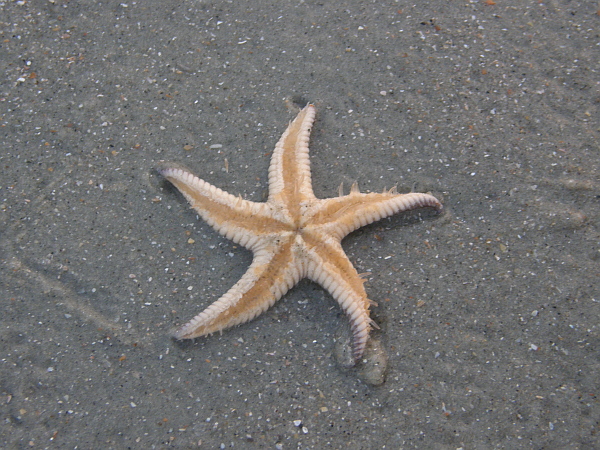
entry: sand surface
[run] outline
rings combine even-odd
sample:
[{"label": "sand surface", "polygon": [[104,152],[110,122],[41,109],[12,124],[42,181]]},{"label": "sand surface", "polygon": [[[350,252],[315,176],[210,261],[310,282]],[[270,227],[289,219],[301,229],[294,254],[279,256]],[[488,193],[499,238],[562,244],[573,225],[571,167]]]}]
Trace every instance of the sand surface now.
[{"label": "sand surface", "polygon": [[[0,447],[5,448],[104,448],[448,449],[533,448],[590,449],[599,447],[600,167],[600,17],[593,1],[489,1],[367,2],[119,1],[0,1]],[[366,290],[378,305],[372,315],[381,328],[377,336],[389,357],[385,383],[369,386],[357,369],[346,371],[335,362],[335,345],[347,320],[327,292],[304,280],[258,320],[218,335],[182,344],[171,340],[169,332],[221,296],[247,270],[252,254],[224,239],[202,222],[153,170],[161,159],[185,164],[209,183],[253,201],[266,200],[267,171],[273,147],[298,108],[310,100],[318,109],[311,142],[313,188],[320,198],[331,197],[357,180],[363,192],[392,188],[434,193],[447,207],[444,216],[416,213],[387,219],[350,234],[343,245],[359,273],[369,272]]]}]

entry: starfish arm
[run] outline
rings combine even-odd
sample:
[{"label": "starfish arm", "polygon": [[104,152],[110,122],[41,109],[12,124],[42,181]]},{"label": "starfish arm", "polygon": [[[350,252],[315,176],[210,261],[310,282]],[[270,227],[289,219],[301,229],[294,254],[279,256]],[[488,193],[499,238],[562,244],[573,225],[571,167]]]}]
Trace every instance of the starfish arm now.
[{"label": "starfish arm", "polygon": [[314,239],[315,246],[311,245],[313,249],[310,262],[307,269],[307,277],[325,288],[336,301],[348,317],[353,335],[353,356],[356,361],[362,356],[367,342],[372,322],[370,318],[369,307],[373,302],[368,299],[364,286],[364,281],[359,275],[345,253],[339,242],[322,236],[306,237],[307,244]]},{"label": "starfish arm", "polygon": [[177,165],[164,165],[157,170],[160,174],[168,180],[180,191],[200,217],[221,234],[236,243],[253,250],[259,241],[259,236],[285,231],[286,226],[271,216],[268,204],[248,201],[230,194],[197,177],[184,167]]},{"label": "starfish arm", "polygon": [[[315,109],[312,104],[308,104],[289,125],[276,146],[274,151],[269,169],[269,193],[268,202],[278,201],[292,209],[298,209],[300,201],[315,198],[312,189],[308,143],[311,129],[315,116]],[[293,211],[289,211],[293,217],[297,216]]]},{"label": "starfish arm", "polygon": [[252,263],[247,271],[237,283],[219,299],[174,333],[174,337],[178,339],[190,339],[220,331],[233,326],[247,322],[264,312],[278,300],[304,276],[301,268],[294,260],[291,250],[292,240],[288,238],[287,242],[282,243],[276,251],[261,250],[256,252]]},{"label": "starfish arm", "polygon": [[340,240],[353,231],[364,226],[397,213],[423,207],[432,207],[441,212],[443,206],[436,198],[428,194],[420,193],[398,194],[393,190],[388,192],[364,194],[352,191],[348,196],[327,199],[322,201],[319,211],[311,222],[316,225],[321,224]]}]

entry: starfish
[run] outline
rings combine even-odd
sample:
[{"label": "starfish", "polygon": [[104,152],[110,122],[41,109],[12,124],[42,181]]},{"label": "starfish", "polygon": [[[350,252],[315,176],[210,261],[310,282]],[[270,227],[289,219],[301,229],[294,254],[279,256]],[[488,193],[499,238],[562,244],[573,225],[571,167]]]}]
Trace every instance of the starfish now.
[{"label": "starfish", "polygon": [[228,239],[252,251],[253,259],[247,271],[237,283],[219,299],[174,333],[175,339],[190,339],[209,334],[249,321],[264,312],[304,277],[319,284],[329,292],[349,318],[353,339],[353,356],[355,362],[363,355],[371,328],[377,324],[370,319],[369,306],[376,304],[369,300],[363,285],[365,280],[359,275],[341,246],[342,239],[354,230],[399,212],[427,206],[442,211],[442,204],[432,195],[421,193],[398,194],[395,188],[378,193],[360,193],[355,182],[348,195],[343,195],[341,185],[339,198],[317,199],[312,190],[308,143],[311,128],[315,118],[315,107],[309,103],[289,125],[277,144],[273,153],[268,173],[269,193],[266,203],[253,202],[232,195],[195,176],[185,167],[172,163],[162,163],[157,171],[179,190],[203,220]]}]

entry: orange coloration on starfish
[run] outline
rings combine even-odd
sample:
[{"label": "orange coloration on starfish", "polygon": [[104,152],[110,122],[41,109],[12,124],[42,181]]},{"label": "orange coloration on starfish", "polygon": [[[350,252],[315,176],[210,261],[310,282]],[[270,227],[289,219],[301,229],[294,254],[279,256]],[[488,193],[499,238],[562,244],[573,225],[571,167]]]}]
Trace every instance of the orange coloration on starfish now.
[{"label": "orange coloration on starfish", "polygon": [[158,172],[172,183],[185,197],[199,216],[225,237],[253,252],[253,261],[245,274],[229,291],[175,333],[177,339],[189,339],[212,333],[249,321],[265,311],[303,278],[308,278],[324,287],[338,303],[349,318],[353,335],[353,353],[355,360],[362,357],[373,321],[369,318],[369,306],[373,303],[368,299],[363,285],[364,281],[357,272],[343,250],[340,240],[356,229],[399,212],[430,206],[441,212],[443,206],[434,196],[422,193],[398,194],[394,189],[378,194],[362,194],[354,184],[349,194],[327,199],[319,199],[314,196],[312,188],[308,145],[310,132],[315,116],[315,107],[309,103],[290,124],[276,146],[269,169],[269,195],[266,203],[251,202],[229,194],[196,177],[187,169],[176,164],[162,164]]}]

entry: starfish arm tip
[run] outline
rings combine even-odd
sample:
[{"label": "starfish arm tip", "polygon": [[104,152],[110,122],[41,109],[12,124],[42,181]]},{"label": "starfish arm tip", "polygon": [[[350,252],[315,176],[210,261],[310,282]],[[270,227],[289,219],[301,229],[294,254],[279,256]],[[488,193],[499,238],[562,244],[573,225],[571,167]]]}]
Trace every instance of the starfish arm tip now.
[{"label": "starfish arm tip", "polygon": [[187,328],[188,328],[189,324],[187,324],[177,328],[170,333],[172,338],[179,341],[179,340],[192,339],[199,336],[200,335],[194,335],[194,333],[189,331]]}]

